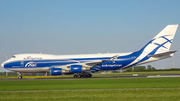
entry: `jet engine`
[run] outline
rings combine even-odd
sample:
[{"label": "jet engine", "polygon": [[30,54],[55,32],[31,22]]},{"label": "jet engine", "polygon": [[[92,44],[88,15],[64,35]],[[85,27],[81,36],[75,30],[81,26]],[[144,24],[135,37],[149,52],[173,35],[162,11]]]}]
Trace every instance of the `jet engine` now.
[{"label": "jet engine", "polygon": [[71,65],[70,68],[70,72],[73,73],[81,73],[82,71],[86,71],[90,70],[90,68],[82,66],[83,65]]},{"label": "jet engine", "polygon": [[53,75],[61,75],[67,73],[69,73],[69,70],[65,70],[61,68],[51,68],[50,72],[52,76]]},{"label": "jet engine", "polygon": [[66,70],[61,68],[51,68],[50,73],[52,75],[60,75],[64,74],[77,73],[81,73],[81,72],[90,70],[90,68],[89,67],[85,67],[81,65],[71,65],[70,68],[70,70]]}]

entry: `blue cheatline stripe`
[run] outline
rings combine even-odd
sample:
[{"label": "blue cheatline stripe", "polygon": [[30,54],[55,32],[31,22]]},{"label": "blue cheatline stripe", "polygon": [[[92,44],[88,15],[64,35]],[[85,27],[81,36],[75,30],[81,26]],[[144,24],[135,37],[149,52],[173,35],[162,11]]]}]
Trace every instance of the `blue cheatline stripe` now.
[{"label": "blue cheatline stripe", "polygon": [[[54,65],[55,67],[55,65],[59,65],[59,66],[71,64],[76,63],[83,63],[87,61],[89,62],[92,60],[102,60],[109,59],[112,57],[102,57],[98,58],[88,58],[74,59],[69,59],[61,60],[63,59],[57,60],[23,60],[23,64],[24,66],[22,67],[17,67],[20,66],[22,61],[16,61],[8,63],[5,63],[4,66],[6,68],[28,68],[26,67],[24,67],[28,62],[33,62],[38,63],[37,66],[42,67],[50,67]],[[29,68],[37,68],[35,67],[28,67]],[[84,61],[85,59],[86,61]],[[12,67],[13,66],[15,67]]]}]

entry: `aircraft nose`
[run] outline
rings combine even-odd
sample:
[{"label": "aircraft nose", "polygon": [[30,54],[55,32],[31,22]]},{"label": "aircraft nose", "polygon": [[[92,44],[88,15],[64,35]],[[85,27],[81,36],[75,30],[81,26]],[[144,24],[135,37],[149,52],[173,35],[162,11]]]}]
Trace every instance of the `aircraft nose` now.
[{"label": "aircraft nose", "polygon": [[1,65],[4,69],[4,63],[3,63]]}]

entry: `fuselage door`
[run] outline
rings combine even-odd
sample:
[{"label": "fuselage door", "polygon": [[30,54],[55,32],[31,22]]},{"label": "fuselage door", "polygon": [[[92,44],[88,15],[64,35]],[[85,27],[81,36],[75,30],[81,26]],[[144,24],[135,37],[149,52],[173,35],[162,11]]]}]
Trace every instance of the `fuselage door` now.
[{"label": "fuselage door", "polygon": [[21,61],[20,66],[20,67],[24,67],[24,61]]}]

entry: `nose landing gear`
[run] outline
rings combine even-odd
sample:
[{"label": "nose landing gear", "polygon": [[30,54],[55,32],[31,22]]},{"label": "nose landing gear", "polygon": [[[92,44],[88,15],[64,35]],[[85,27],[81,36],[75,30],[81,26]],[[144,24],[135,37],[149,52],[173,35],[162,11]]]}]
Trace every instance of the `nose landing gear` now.
[{"label": "nose landing gear", "polygon": [[17,72],[19,80],[20,79],[22,79],[22,77],[21,72]]}]

